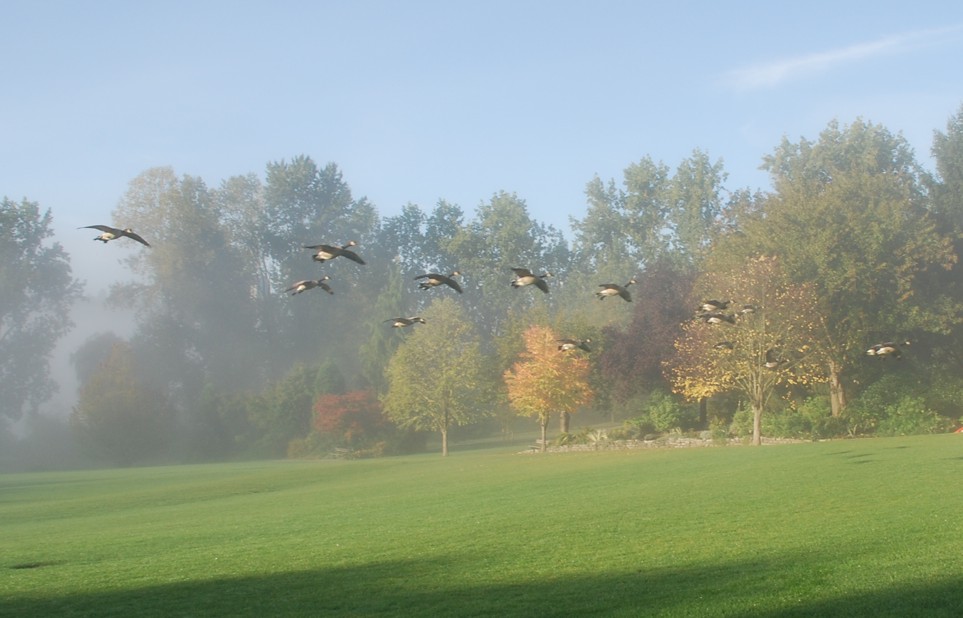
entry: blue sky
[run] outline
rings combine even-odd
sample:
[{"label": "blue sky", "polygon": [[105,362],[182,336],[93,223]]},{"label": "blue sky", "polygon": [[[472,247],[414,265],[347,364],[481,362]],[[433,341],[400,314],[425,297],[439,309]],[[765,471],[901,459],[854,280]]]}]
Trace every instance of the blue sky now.
[{"label": "blue sky", "polygon": [[59,239],[74,258],[79,274],[104,262],[104,248],[76,226],[106,222],[130,180],[149,167],[171,165],[177,173],[200,176],[213,188],[232,175],[263,172],[266,163],[306,153],[319,163],[337,162],[356,197],[367,196],[383,215],[395,214],[409,201],[430,210],[441,197],[469,211],[501,189],[519,194],[535,218],[567,230],[569,218],[585,215],[584,185],[595,176],[620,179],[626,166],[648,155],[673,167],[697,148],[725,161],[730,187],[768,188],[768,178],[756,168],[784,137],[814,139],[832,118],[847,124],[859,116],[905,135],[927,167],[932,136],[963,105],[963,6],[956,2],[714,2],[416,1],[271,2],[219,1],[70,2],[5,0],[2,9],[4,32],[0,39],[0,118],[0,194],[16,199],[26,197],[54,210]]}]

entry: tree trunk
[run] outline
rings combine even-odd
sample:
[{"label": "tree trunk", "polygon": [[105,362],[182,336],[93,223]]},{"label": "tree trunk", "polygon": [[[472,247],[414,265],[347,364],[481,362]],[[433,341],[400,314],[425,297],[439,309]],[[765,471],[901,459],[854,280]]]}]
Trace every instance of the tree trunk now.
[{"label": "tree trunk", "polygon": [[753,409],[753,428],[752,445],[761,446],[761,421],[763,410],[762,404],[754,403],[752,407]]},{"label": "tree trunk", "polygon": [[568,433],[570,426],[570,419],[571,415],[567,412],[562,412],[560,416],[560,429],[561,433]]},{"label": "tree trunk", "polygon": [[831,413],[833,417],[839,417],[847,404],[847,400],[841,379],[841,367],[834,361],[830,359],[828,368],[829,374],[829,385],[830,395]]},{"label": "tree trunk", "polygon": [[447,408],[444,413],[443,421],[443,425],[441,429],[442,443],[442,456],[447,458],[448,454],[448,436],[449,420],[449,416]]},{"label": "tree trunk", "polygon": [[547,434],[548,418],[546,415],[541,421],[541,432],[540,451],[545,454],[547,447]]}]

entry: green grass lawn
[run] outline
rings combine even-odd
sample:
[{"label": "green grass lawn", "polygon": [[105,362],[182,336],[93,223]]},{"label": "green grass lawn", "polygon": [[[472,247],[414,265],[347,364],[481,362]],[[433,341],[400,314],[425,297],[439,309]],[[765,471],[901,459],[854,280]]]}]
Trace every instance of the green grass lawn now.
[{"label": "green grass lawn", "polygon": [[0,616],[690,616],[963,615],[963,435],[943,435],[774,446],[527,455],[501,449],[361,461],[267,462],[94,471],[0,475]]}]

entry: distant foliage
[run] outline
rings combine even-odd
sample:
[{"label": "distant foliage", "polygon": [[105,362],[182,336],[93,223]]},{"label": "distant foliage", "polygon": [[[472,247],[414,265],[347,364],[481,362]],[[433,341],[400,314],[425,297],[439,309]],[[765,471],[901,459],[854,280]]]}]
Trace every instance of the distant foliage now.
[{"label": "distant foliage", "polygon": [[161,391],[145,383],[136,375],[131,349],[123,342],[114,345],[108,357],[82,387],[80,397],[71,417],[71,425],[83,444],[94,457],[119,465],[126,465],[161,460],[166,457],[174,436],[175,414],[167,399]]},{"label": "distant foliage", "polygon": [[778,438],[807,439],[816,440],[847,436],[846,422],[842,419],[831,415],[829,401],[824,397],[811,397],[796,405],[789,405],[763,418],[763,434]]},{"label": "distant foliage", "polygon": [[659,432],[681,432],[693,428],[698,421],[698,412],[695,406],[682,403],[679,399],[663,391],[659,390],[652,393],[646,403],[645,410],[652,427]]},{"label": "distant foliage", "polygon": [[612,397],[616,402],[623,402],[633,397],[646,394],[654,388],[662,387],[665,383],[662,377],[662,361],[673,354],[673,343],[681,334],[682,325],[692,314],[689,302],[694,278],[691,273],[662,260],[646,268],[645,272],[637,277],[637,284],[631,288],[633,294],[632,319],[624,330],[610,326],[604,330],[608,344],[598,358],[601,375],[609,384]]},{"label": "distant foliage", "polygon": [[[89,446],[124,462],[139,458],[214,459],[398,452],[435,432],[447,454],[449,429],[479,437],[497,424],[508,434],[524,415],[537,419],[542,428],[561,414],[563,441],[591,439],[567,425],[571,411],[630,420],[608,439],[708,428],[720,444],[727,434],[818,439],[829,437],[940,431],[962,412],[963,288],[958,259],[963,252],[963,108],[934,141],[935,172],[922,170],[905,138],[861,120],[847,127],[833,120],[815,140],[783,141],[763,162],[772,179],[771,192],[727,191],[723,162],[698,149],[674,167],[644,155],[609,182],[596,177],[585,188],[586,208],[580,220],[571,219],[572,239],[533,217],[524,197],[500,190],[467,213],[442,199],[430,210],[407,203],[396,216],[379,217],[373,204],[354,195],[335,162],[319,165],[306,155],[268,163],[263,173],[229,178],[216,188],[167,167],[149,169],[133,179],[111,218],[149,238],[152,247],[98,246],[109,259],[123,258],[132,275],[115,283],[110,299],[138,313],[123,359],[113,358],[118,340],[109,333],[88,339],[73,356],[84,389],[73,425]],[[51,217],[32,202],[3,200],[0,212],[0,417],[13,420],[37,407],[53,390],[46,363],[54,343],[70,328],[69,309],[81,286],[71,278],[68,257],[52,239]],[[304,245],[356,243],[365,265],[342,258],[315,263]],[[513,266],[552,273],[548,293],[509,286]],[[867,345],[906,338],[914,342],[899,361],[866,357]],[[458,271],[463,294],[450,289],[419,290],[415,276]],[[292,282],[329,274],[333,293],[282,294]],[[599,284],[631,282],[632,301],[595,299]],[[706,299],[732,300],[722,316],[695,315]],[[591,340],[590,351],[558,352],[557,337]],[[396,330],[385,319],[419,315],[428,323]]]},{"label": "distant foliage", "polygon": [[927,406],[922,397],[902,396],[893,403],[885,407],[877,428],[877,434],[884,436],[897,436],[936,433],[948,431],[953,428],[953,423]]},{"label": "distant foliage", "polygon": [[57,384],[50,378],[48,362],[57,342],[71,327],[70,306],[81,293],[80,283],[72,278],[69,257],[60,244],[46,240],[53,236],[51,211],[41,212],[37,203],[27,201],[15,202],[4,197],[0,203],[0,418],[18,419],[26,411],[33,411],[54,392]]},{"label": "distant foliage", "polygon": [[918,381],[910,374],[901,373],[886,375],[865,389],[847,408],[842,415],[851,436],[872,434],[888,436],[935,433],[952,430],[956,425],[950,418],[939,413],[930,402],[931,398],[939,401],[946,393],[938,389],[934,392],[927,383]]},{"label": "distant foliage", "polygon": [[382,437],[390,430],[390,425],[383,415],[381,405],[374,393],[370,391],[353,391],[343,394],[328,394],[319,396],[313,407],[313,429],[334,446],[349,448],[360,448]]}]

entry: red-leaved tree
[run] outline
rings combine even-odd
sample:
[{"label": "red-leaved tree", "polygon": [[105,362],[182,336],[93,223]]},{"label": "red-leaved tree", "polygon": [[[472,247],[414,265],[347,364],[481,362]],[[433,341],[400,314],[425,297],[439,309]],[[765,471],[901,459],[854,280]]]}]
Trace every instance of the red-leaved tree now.
[{"label": "red-leaved tree", "polygon": [[353,448],[364,447],[381,438],[388,429],[388,424],[382,413],[381,405],[376,395],[369,391],[353,391],[343,394],[326,394],[318,397],[313,407],[314,417],[313,428],[335,446]]}]

